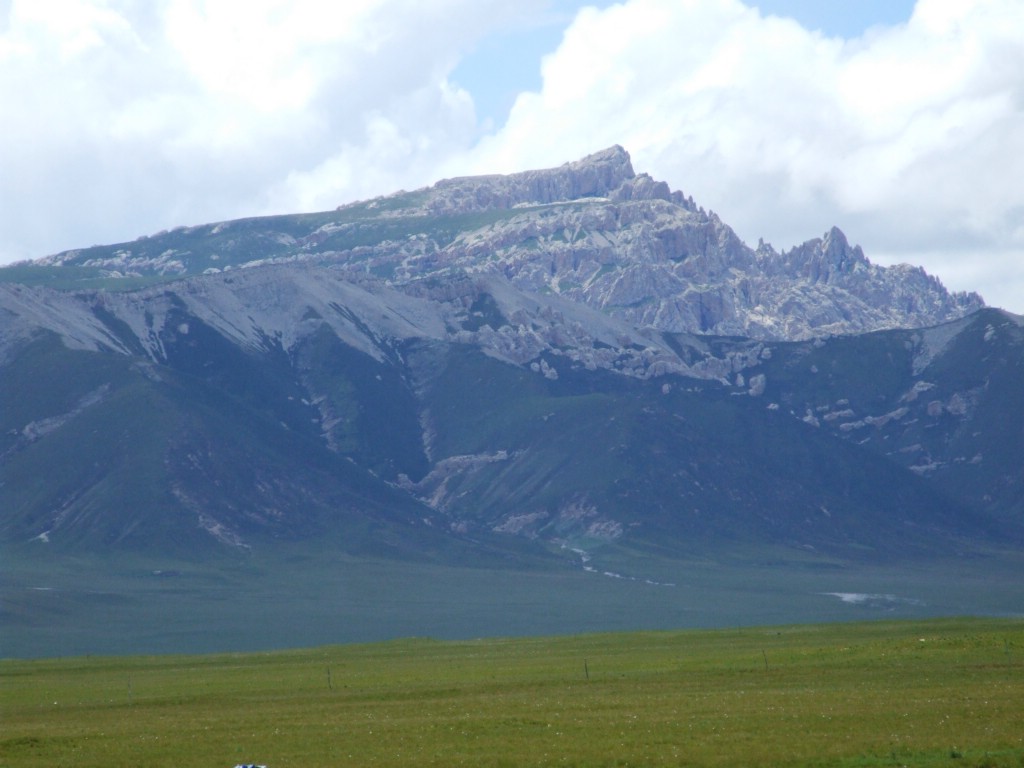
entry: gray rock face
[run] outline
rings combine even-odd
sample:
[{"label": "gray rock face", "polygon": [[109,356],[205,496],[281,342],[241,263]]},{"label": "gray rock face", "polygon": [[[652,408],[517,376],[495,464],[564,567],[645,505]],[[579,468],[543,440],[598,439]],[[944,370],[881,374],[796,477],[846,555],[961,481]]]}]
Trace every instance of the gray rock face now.
[{"label": "gray rock face", "polygon": [[[458,213],[514,207],[518,205],[543,205],[592,197],[605,197],[636,177],[628,153],[618,145],[554,169],[529,171],[508,175],[494,175],[455,178],[440,181],[431,189],[432,195],[425,209],[432,214]],[[667,195],[668,188],[665,184],[663,189]]]},{"label": "gray rock face", "polygon": [[745,245],[719,217],[698,207],[692,199],[645,174],[635,175],[627,151],[617,146],[558,168],[503,176],[489,176],[447,180],[419,193],[424,197],[416,212],[459,214],[508,211],[488,224],[463,230],[449,242],[386,242],[353,260],[350,252],[333,259],[339,266],[392,273],[392,283],[398,286],[452,271],[502,276],[524,291],[555,294],[597,309],[634,325],[663,331],[746,336],[759,339],[792,340],[901,327],[922,327],[957,319],[985,305],[977,294],[952,294],[923,270],[903,265],[887,268],[871,264],[859,246],[851,246],[838,227],[783,254],[762,243],[756,251]]},{"label": "gray rock face", "polygon": [[752,250],[719,218],[665,183],[634,172],[628,152],[616,146],[556,168],[512,174],[447,179],[424,189],[346,205],[332,212],[237,221],[173,231],[131,243],[64,253],[42,261],[39,265],[87,267],[111,278],[199,275],[289,262],[328,268],[361,285],[372,279],[393,290],[419,295],[422,280],[433,285],[463,276],[506,282],[523,294],[551,296],[595,310],[635,327],[663,332],[742,336],[765,340],[793,340],[887,329],[931,326],[963,317],[984,306],[978,294],[949,293],[938,280],[913,266],[876,266],[836,228],[782,254],[762,242]]}]

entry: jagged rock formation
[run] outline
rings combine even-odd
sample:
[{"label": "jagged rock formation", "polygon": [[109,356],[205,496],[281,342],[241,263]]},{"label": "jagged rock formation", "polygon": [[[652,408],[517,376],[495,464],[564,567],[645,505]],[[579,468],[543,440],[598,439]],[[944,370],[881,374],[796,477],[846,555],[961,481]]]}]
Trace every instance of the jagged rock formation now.
[{"label": "jagged rock formation", "polygon": [[528,171],[504,176],[494,175],[455,178],[440,181],[433,188],[422,210],[434,214],[446,214],[509,208],[525,205],[545,205],[584,198],[603,198],[615,193],[635,177],[628,154],[620,147],[616,146],[554,169]]},{"label": "jagged rock formation", "polygon": [[963,317],[984,305],[977,294],[951,293],[921,269],[903,265],[889,268],[875,265],[836,228],[782,254],[762,242],[755,250],[744,244],[718,216],[697,206],[692,199],[645,174],[635,174],[627,151],[617,146],[554,169],[444,180],[429,188],[346,205],[333,212],[238,221],[172,231],[127,244],[69,252],[42,260],[37,265],[86,268],[103,277],[113,279],[182,276],[293,262],[326,266],[363,283],[371,279],[403,292],[421,293],[418,283],[470,275],[505,280],[521,292],[556,297],[587,306],[632,325],[662,332],[744,336],[769,340],[789,340],[901,327],[923,327]]},{"label": "jagged rock formation", "polygon": [[448,245],[418,243],[412,247],[390,243],[366,255],[371,270],[394,270],[392,278],[397,284],[451,269],[503,275],[525,291],[554,293],[604,311],[637,326],[649,326],[662,331],[738,335],[769,339],[797,339],[826,334],[931,325],[966,315],[984,304],[976,294],[951,294],[922,270],[903,266],[886,269],[870,263],[859,247],[851,247],[838,227],[781,255],[762,243],[753,252],[717,216],[697,207],[691,199],[644,174],[636,175],[625,149],[614,147],[560,168],[511,175],[446,180],[427,190],[417,211],[451,214],[530,208],[514,216],[461,233]]}]

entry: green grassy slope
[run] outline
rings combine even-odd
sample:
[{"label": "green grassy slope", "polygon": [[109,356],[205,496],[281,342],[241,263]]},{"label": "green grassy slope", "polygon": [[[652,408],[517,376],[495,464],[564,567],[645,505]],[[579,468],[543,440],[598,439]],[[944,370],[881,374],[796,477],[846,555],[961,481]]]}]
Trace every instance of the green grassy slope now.
[{"label": "green grassy slope", "polygon": [[[343,551],[385,552],[413,556],[418,549],[426,552],[440,535],[418,530],[429,510],[344,456],[326,450],[296,383],[279,367],[263,364],[234,347],[208,340],[172,348],[170,364],[156,366],[122,355],[69,350],[53,337],[41,337],[23,349],[0,384],[3,461],[0,465],[0,506],[4,508],[0,529],[4,541],[16,546],[44,534],[51,549],[86,555],[117,548],[197,559],[229,555],[232,546],[208,533],[215,520],[256,551],[274,541],[326,537]],[[195,323],[192,333],[201,337],[202,327]]]},{"label": "green grassy slope", "polygon": [[809,427],[789,414],[766,409],[767,399],[733,396],[727,388],[669,376],[645,383],[611,374],[573,372],[563,365],[560,378],[554,382],[494,360],[474,350],[453,346],[423,397],[435,432],[435,457],[506,452],[508,459],[488,462],[449,479],[447,490],[449,513],[487,528],[528,513],[537,518],[529,530],[542,538],[561,537],[586,548],[601,542],[579,540],[589,522],[613,521],[634,545],[646,544],[664,554],[701,551],[752,542],[779,544],[850,557],[884,558],[953,553],[988,531],[988,523],[973,511],[938,494],[927,482],[884,458]]},{"label": "green grassy slope", "polygon": [[[766,398],[801,417],[807,412],[818,417],[821,430],[878,454],[899,466],[912,467],[944,495],[1017,526],[1024,517],[1024,477],[1019,456],[1024,455],[1024,410],[1016,405],[1024,401],[1024,326],[1002,311],[985,309],[960,322],[955,336],[942,329],[891,331],[852,337],[836,337],[819,344],[798,343],[774,345],[774,355],[757,370],[767,376]],[[922,354],[923,340],[933,337],[931,354]]]},{"label": "green grassy slope", "polygon": [[[91,246],[63,253],[59,267],[26,262],[0,268],[0,282],[40,285],[63,290],[84,289],[127,290],[202,274],[206,271],[230,269],[264,260],[314,257],[332,261],[342,252],[356,263],[367,254],[350,254],[353,249],[372,247],[388,242],[402,242],[418,235],[427,238],[434,247],[445,247],[460,235],[527,212],[548,209],[554,206],[491,210],[459,214],[424,215],[414,207],[423,201],[421,193],[409,193],[321,212],[258,217],[174,229],[123,243]],[[402,257],[398,255],[375,269],[379,277],[389,277]]]}]

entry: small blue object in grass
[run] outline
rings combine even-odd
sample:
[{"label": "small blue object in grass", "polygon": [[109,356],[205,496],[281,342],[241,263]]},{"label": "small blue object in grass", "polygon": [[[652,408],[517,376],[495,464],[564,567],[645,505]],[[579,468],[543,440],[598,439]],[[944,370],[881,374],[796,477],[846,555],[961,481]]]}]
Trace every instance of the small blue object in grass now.
[{"label": "small blue object in grass", "polygon": [[235,768],[268,768],[264,765],[252,764],[240,764],[235,766]]}]

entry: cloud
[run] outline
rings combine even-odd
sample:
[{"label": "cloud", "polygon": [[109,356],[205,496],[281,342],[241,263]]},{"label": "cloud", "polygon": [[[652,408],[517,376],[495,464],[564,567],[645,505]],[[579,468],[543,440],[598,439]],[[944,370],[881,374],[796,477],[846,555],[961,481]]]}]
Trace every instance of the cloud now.
[{"label": "cloud", "polygon": [[64,248],[121,240],[170,226],[248,215],[327,207],[408,184],[433,182],[436,164],[449,153],[470,147],[478,132],[471,98],[447,80],[460,57],[489,32],[529,15],[539,2],[508,4],[498,0],[349,0],[341,4],[301,0],[249,0],[245,3],[181,0],[138,3],[120,0],[12,0],[5,15],[0,2],[0,104],[5,104],[0,149],[0,260],[40,256]]},{"label": "cloud", "polygon": [[[958,289],[977,288],[1006,299],[1005,280],[1017,281],[1017,296],[1023,295],[1024,232],[1022,228],[1024,151],[1024,6],[1016,0],[920,0],[907,24],[871,29],[861,39],[843,40],[808,31],[791,20],[766,16],[737,0],[632,0],[605,10],[583,9],[567,31],[559,48],[544,60],[542,89],[520,95],[505,126],[476,147],[474,170],[552,164],[616,142],[628,147],[638,170],[647,170],[713,208],[748,241],[761,237],[786,248],[838,224],[876,260],[919,262]],[[962,268],[966,262],[987,262],[988,270]],[[969,274],[982,283],[961,282]]]}]

